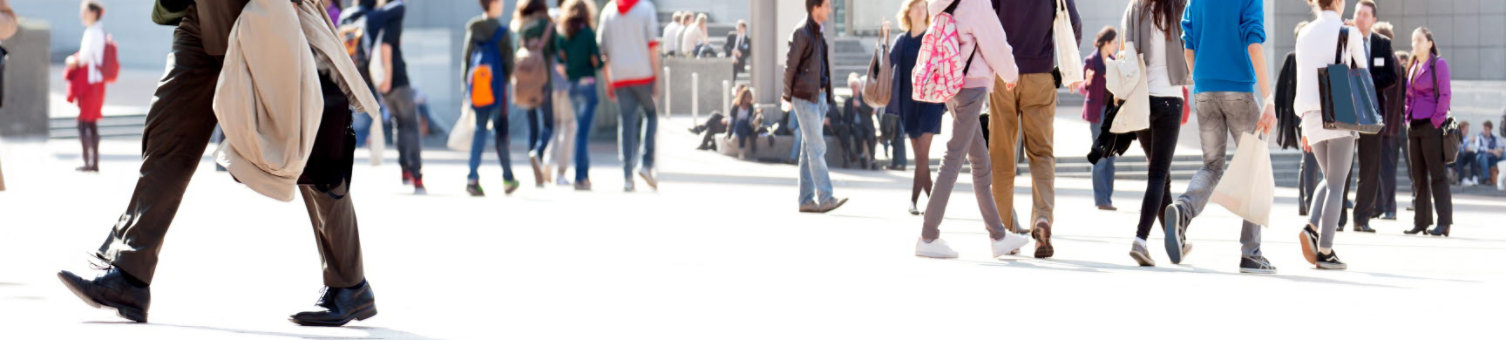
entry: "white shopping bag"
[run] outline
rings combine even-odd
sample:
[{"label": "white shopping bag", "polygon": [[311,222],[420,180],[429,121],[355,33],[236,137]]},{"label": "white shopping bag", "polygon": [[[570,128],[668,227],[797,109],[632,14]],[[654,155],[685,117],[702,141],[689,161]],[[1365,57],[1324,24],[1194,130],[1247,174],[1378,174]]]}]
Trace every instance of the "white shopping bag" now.
[{"label": "white shopping bag", "polygon": [[475,131],[475,121],[474,110],[467,100],[463,100],[461,107],[461,113],[459,119],[452,127],[446,144],[449,149],[459,151],[468,151],[471,149],[473,138]]},{"label": "white shopping bag", "polygon": [[1082,57],[1078,49],[1079,44],[1069,16],[1065,0],[1056,0],[1057,4],[1053,27],[1053,38],[1054,50],[1057,61],[1057,66],[1062,78],[1062,84],[1067,85],[1084,82],[1084,74]]},{"label": "white shopping bag", "polygon": [[1211,196],[1211,201],[1220,205],[1246,220],[1259,225],[1269,226],[1269,214],[1273,203],[1274,183],[1272,168],[1267,142],[1255,133],[1240,135],[1240,142],[1233,159]]}]

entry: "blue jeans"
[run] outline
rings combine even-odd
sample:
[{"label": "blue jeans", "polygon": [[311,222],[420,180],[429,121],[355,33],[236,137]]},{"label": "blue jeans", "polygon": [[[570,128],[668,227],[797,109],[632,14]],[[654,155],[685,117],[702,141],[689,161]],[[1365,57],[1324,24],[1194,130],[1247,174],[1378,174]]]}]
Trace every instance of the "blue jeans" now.
[{"label": "blue jeans", "polygon": [[482,160],[482,155],[487,139],[487,125],[489,121],[494,122],[495,145],[500,164],[503,170],[503,177],[505,181],[515,181],[511,165],[508,134],[509,128],[505,105],[498,105],[497,108],[484,112],[476,112],[475,117],[475,131],[470,151],[468,179],[472,181],[480,180],[478,170]]},{"label": "blue jeans", "polygon": [[1478,152],[1475,159],[1475,174],[1479,182],[1485,182],[1490,180],[1490,169],[1496,164],[1501,161],[1501,158],[1487,152]]},{"label": "blue jeans", "polygon": [[[620,109],[619,136],[619,144],[625,178],[631,180],[633,170],[638,164],[640,142],[642,145],[642,151],[641,156],[643,169],[653,169],[654,161],[657,124],[657,116],[652,95],[652,85],[640,85],[620,88],[616,90]],[[646,126],[640,125],[646,119]]]},{"label": "blue jeans", "polygon": [[598,103],[598,96],[597,87],[594,83],[590,84],[583,84],[577,83],[571,85],[570,92],[571,101],[575,111],[577,127],[574,158],[576,174],[576,183],[589,179],[589,138],[594,124],[595,110]]},{"label": "blue jeans", "polygon": [[793,142],[788,159],[793,162],[797,162],[801,148],[802,134],[799,130],[799,121],[798,116],[793,111],[788,113],[790,116],[788,120],[791,126],[791,133],[793,137]]},{"label": "blue jeans", "polygon": [[[1091,173],[1094,197],[1096,206],[1112,206],[1112,195],[1114,190],[1115,162],[1116,157],[1111,156],[1101,159],[1098,163],[1094,164]],[[1094,141],[1100,137],[1102,123],[1090,123],[1091,135]]]},{"label": "blue jeans", "polygon": [[552,96],[546,91],[542,102],[539,107],[527,110],[526,118],[528,123],[528,134],[529,140],[528,149],[531,156],[543,159],[549,142],[554,136],[554,126],[553,103]]},{"label": "blue jeans", "polygon": [[[829,171],[825,160],[826,148],[821,124],[811,123],[824,121],[829,105],[824,101],[816,103],[794,98],[792,102],[796,116],[802,121],[809,124],[799,124],[798,135],[801,141],[799,144],[801,153],[798,160],[799,176],[799,204],[804,205],[830,201],[833,196],[833,189],[829,176]],[[825,99],[827,95],[823,92],[818,94],[815,98]]]}]

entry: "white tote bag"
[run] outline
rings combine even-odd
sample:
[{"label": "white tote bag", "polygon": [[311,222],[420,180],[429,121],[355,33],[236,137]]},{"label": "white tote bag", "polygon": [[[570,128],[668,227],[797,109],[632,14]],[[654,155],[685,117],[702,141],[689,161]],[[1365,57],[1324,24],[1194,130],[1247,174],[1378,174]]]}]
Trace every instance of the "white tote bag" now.
[{"label": "white tote bag", "polygon": [[1148,85],[1148,75],[1144,62],[1132,43],[1127,43],[1121,58],[1114,60],[1105,60],[1105,86],[1107,90],[1115,95],[1116,99],[1123,100],[1110,127],[1110,133],[1121,134],[1132,133],[1149,129],[1149,117],[1150,111]]},{"label": "white tote bag", "polygon": [[1211,201],[1220,205],[1247,221],[1264,226],[1269,226],[1269,214],[1273,203],[1274,189],[1274,182],[1267,141],[1254,133],[1241,135],[1238,148],[1230,165],[1212,194]]},{"label": "white tote bag", "polygon": [[1062,77],[1062,84],[1066,85],[1084,82],[1083,66],[1075,32],[1071,23],[1071,19],[1064,0],[1057,0],[1056,13],[1053,26],[1054,50],[1056,56],[1058,69]]},{"label": "white tote bag", "polygon": [[468,151],[471,149],[475,130],[475,121],[474,110],[468,100],[463,100],[461,107],[461,113],[459,119],[452,127],[449,134],[446,145],[449,149],[459,151]]},{"label": "white tote bag", "polygon": [[387,73],[381,51],[382,42],[385,32],[377,34],[376,40],[372,41],[372,47],[370,52],[368,70],[371,79],[370,79],[375,88],[380,89],[386,79]]}]

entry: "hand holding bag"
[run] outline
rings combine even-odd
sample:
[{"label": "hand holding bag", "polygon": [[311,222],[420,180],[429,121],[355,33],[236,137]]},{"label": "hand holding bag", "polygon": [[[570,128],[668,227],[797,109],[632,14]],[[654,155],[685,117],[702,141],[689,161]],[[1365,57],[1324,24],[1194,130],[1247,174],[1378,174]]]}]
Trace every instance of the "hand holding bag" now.
[{"label": "hand holding bag", "polygon": [[1269,226],[1269,214],[1273,203],[1274,193],[1274,182],[1271,162],[1266,140],[1254,133],[1241,135],[1237,150],[1228,169],[1210,197],[1211,201],[1220,205],[1247,221],[1264,226]]},{"label": "hand holding bag", "polygon": [[1126,43],[1122,58],[1105,61],[1105,88],[1116,97],[1123,100],[1110,126],[1110,133],[1123,134],[1146,130],[1150,128],[1149,123],[1150,105],[1148,87],[1148,75],[1145,64],[1132,42]]},{"label": "hand holding bag", "polygon": [[1349,63],[1344,63],[1344,55],[1350,33],[1347,28],[1341,28],[1334,64],[1318,69],[1322,106],[1323,128],[1354,131],[1366,134],[1377,134],[1384,126],[1383,119],[1378,110],[1375,87],[1369,69],[1356,67],[1353,54],[1348,59]]}]

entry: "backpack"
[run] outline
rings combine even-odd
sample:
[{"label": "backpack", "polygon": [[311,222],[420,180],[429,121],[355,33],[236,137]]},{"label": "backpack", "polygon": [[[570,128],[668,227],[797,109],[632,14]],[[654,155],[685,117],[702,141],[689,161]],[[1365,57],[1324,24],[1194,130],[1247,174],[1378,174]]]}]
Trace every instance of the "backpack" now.
[{"label": "backpack", "polygon": [[941,13],[937,15],[923,37],[921,47],[915,68],[911,75],[913,91],[912,98],[917,101],[932,103],[944,103],[956,96],[966,82],[964,78],[977,52],[976,47],[964,65],[960,63],[960,37],[957,31],[956,23],[952,14],[961,0],[956,0]]},{"label": "backpack", "polygon": [[[536,43],[520,49],[515,56],[514,71],[512,75],[513,99],[516,106],[523,109],[532,109],[540,107],[545,99],[548,81],[550,80],[550,74],[544,48],[545,44],[552,42],[554,29],[546,26],[545,32]],[[550,25],[545,20],[544,25]]]},{"label": "backpack", "polygon": [[503,58],[501,54],[501,46],[502,38],[510,33],[505,28],[501,28],[489,39],[485,41],[472,41],[476,45],[469,57],[471,68],[467,76],[467,94],[473,109],[478,112],[488,112],[505,103],[501,95],[505,94],[507,74],[503,74]]},{"label": "backpack", "polygon": [[99,69],[106,83],[114,83],[118,78],[121,67],[118,60],[117,49],[117,45],[112,36],[107,35],[103,55],[103,60]]}]

